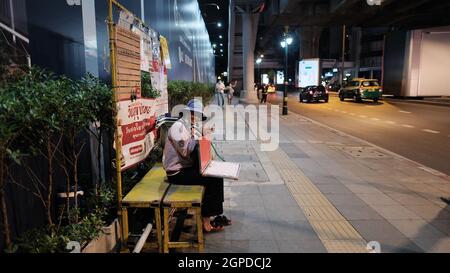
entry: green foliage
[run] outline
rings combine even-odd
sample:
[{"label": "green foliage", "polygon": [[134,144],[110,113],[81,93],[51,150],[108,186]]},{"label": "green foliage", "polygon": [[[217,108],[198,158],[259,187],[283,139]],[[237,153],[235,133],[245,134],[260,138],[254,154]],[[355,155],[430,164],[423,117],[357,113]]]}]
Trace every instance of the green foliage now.
[{"label": "green foliage", "polygon": [[[76,138],[82,131],[87,130],[90,122],[95,122],[100,130],[114,128],[113,113],[112,92],[110,88],[91,75],[87,75],[80,80],[76,81],[63,76],[58,76],[38,68],[33,68],[17,81],[9,81],[0,86],[0,152],[2,157],[20,164],[23,157],[37,154],[46,156],[48,161],[52,161],[55,154],[62,155],[63,161],[69,160],[67,173],[73,176],[66,179],[71,181],[77,181],[76,162],[73,157],[79,156],[80,143],[76,143]],[[77,241],[83,244],[99,236],[110,208],[114,205],[112,203],[114,193],[105,189],[100,191],[92,207],[82,213],[83,217],[79,221],[80,209],[73,209],[66,213],[65,218],[70,219],[73,224],[60,228],[51,224],[45,228],[33,230],[20,236],[17,242],[18,252],[47,253],[64,252],[67,241]],[[50,199],[42,195],[50,185],[39,181],[34,181],[38,186],[35,195],[39,194],[47,208],[51,208]],[[51,147],[52,157],[48,156],[47,147]],[[66,145],[59,145],[58,139],[62,140]]]},{"label": "green foliage", "polygon": [[[15,246],[15,252],[26,253],[63,253],[67,251],[66,246],[70,241],[74,241],[80,243],[81,247],[85,247],[89,242],[101,236],[105,225],[104,216],[105,218],[105,212],[101,209],[97,209],[83,217],[78,223],[68,225],[59,229],[54,226],[48,226],[44,228],[35,229],[25,233],[17,239],[17,243]],[[77,213],[73,212],[73,214],[79,214]]]},{"label": "green foliage", "polygon": [[65,238],[67,238],[71,241],[79,242],[82,247],[84,247],[91,241],[98,238],[102,233],[102,229],[105,225],[104,216],[105,218],[105,213],[103,209],[98,208],[91,213],[90,213],[84,217],[79,222],[65,226],[61,232],[61,235]]},{"label": "green foliage", "polygon": [[161,96],[161,92],[152,86],[151,81],[150,73],[146,72],[142,72],[141,75],[141,87],[142,97],[147,98],[155,99],[160,97]]},{"label": "green foliage", "polygon": [[210,101],[214,93],[214,86],[210,84],[190,82],[188,81],[171,81],[168,83],[169,105],[173,107],[180,104],[185,104],[195,97],[201,97],[204,104],[208,104]]},{"label": "green foliage", "polygon": [[47,227],[45,228],[32,230],[23,234],[17,241],[16,248],[16,252],[25,253],[58,253],[63,252],[67,244],[71,239],[69,238],[52,227]]}]

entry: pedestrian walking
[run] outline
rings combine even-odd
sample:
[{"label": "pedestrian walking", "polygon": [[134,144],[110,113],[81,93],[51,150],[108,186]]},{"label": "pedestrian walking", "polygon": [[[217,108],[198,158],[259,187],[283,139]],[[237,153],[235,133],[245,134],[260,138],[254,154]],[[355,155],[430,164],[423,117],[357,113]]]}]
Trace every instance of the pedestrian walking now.
[{"label": "pedestrian walking", "polygon": [[224,93],[225,89],[225,84],[220,80],[219,80],[216,85],[215,89],[215,93],[218,106],[223,107],[224,107],[225,103],[225,97]]},{"label": "pedestrian walking", "polygon": [[258,87],[258,92],[261,92],[261,99],[260,103],[263,104],[263,103],[267,103],[268,87],[268,85],[260,85],[259,89]]},{"label": "pedestrian walking", "polygon": [[228,103],[230,105],[232,105],[232,100],[234,96],[235,88],[237,85],[237,81],[233,81],[235,82],[230,82],[227,88],[228,92],[227,91]]}]

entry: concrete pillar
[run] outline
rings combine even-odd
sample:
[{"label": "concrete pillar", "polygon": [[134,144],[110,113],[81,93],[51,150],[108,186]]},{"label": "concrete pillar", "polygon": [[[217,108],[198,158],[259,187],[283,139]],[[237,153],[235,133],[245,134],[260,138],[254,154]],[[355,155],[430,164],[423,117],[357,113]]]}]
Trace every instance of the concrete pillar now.
[{"label": "concrete pillar", "polygon": [[300,59],[316,58],[320,57],[319,56],[320,37],[322,32],[322,27],[302,27],[296,30],[299,36],[300,46]]},{"label": "concrete pillar", "polygon": [[243,90],[245,93],[245,98],[248,103],[253,103],[257,102],[257,94],[254,89],[254,80],[255,64],[254,53],[256,40],[257,30],[259,15],[247,13],[242,13],[242,19],[243,35],[242,39],[243,47]]},{"label": "concrete pillar", "polygon": [[354,75],[357,79],[359,76],[360,67],[361,63],[361,47],[362,33],[362,29],[359,27],[353,27],[351,33],[351,46],[350,44],[351,50],[351,61],[354,61],[355,75]]}]

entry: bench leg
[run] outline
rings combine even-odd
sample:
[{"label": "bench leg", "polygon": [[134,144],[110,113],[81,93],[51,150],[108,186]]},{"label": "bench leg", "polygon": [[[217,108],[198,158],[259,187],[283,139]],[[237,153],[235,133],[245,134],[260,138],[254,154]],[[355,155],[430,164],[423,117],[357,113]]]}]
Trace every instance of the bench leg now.
[{"label": "bench leg", "polygon": [[128,251],[128,245],[127,245],[129,237],[129,230],[128,215],[128,211],[126,207],[122,207],[121,212],[121,216],[120,218],[122,226],[122,249],[121,251]]},{"label": "bench leg", "polygon": [[201,253],[205,252],[204,251],[204,246],[203,227],[203,222],[201,212],[201,208],[195,208],[196,219],[197,225],[197,231],[198,247],[198,251]]},{"label": "bench leg", "polygon": [[154,209],[155,213],[155,218],[157,234],[158,249],[159,253],[162,253],[163,249],[162,237],[162,233],[161,216],[161,207],[160,209],[159,207]]},{"label": "bench leg", "polygon": [[163,211],[163,223],[164,227],[163,244],[163,252],[165,253],[169,253],[169,223],[168,218],[169,210],[168,208],[164,208]]}]

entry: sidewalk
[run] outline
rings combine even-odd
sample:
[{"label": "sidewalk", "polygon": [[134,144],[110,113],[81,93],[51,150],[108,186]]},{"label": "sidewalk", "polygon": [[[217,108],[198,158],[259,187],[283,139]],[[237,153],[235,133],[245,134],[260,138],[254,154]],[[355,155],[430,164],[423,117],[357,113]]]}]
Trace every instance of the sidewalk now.
[{"label": "sidewalk", "polygon": [[412,103],[418,104],[429,105],[441,106],[450,107],[450,97],[435,97],[419,99],[407,98],[403,99],[401,98],[385,97],[384,99],[389,101],[391,102]]},{"label": "sidewalk", "polygon": [[450,178],[401,157],[357,139],[323,126],[291,112],[287,117],[280,116],[280,146],[275,152],[261,152],[257,141],[240,141],[216,142],[220,153],[229,161],[242,163],[241,179],[237,181],[226,181],[226,215],[232,219],[234,225],[226,228],[224,232],[206,235],[206,252],[231,252],[246,253],[269,252],[319,253],[326,252],[367,252],[367,243],[374,241],[380,242],[381,252],[450,252],[450,208],[440,197],[450,197]]}]

